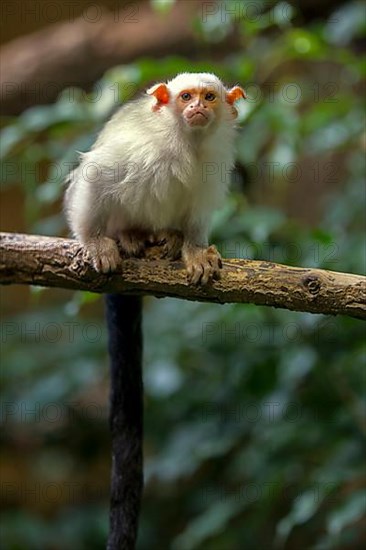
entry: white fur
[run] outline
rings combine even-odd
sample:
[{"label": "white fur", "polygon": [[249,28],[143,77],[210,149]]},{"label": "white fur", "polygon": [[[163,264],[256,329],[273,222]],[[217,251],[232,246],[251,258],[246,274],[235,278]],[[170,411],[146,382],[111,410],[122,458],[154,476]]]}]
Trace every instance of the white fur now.
[{"label": "white fur", "polygon": [[[177,116],[172,102],[156,111],[152,109],[156,102],[155,96],[146,95],[122,107],[105,126],[91,150],[82,156],[80,166],[69,175],[70,185],[66,194],[66,208],[68,220],[75,237],[84,242],[94,233],[114,237],[122,230],[137,227],[154,231],[161,229],[179,229],[186,233],[193,233],[197,240],[207,241],[209,221],[212,211],[221,204],[228,186],[228,172],[233,166],[234,152],[235,122],[232,117],[230,108],[223,100],[218,118],[207,128],[194,129],[187,127],[181,116]],[[171,97],[176,96],[182,89],[202,87],[210,83],[225,96],[225,89],[220,80],[214,75],[203,73],[182,73],[167,84]]]},{"label": "white fur", "polygon": [[[215,75],[211,73],[180,73],[173,79],[167,82],[167,85],[173,99],[184,89],[192,89],[194,88],[199,89],[202,87],[208,87],[215,89],[220,98],[224,100],[226,90],[220,79]],[[148,94],[156,87],[154,86],[147,91]]]}]

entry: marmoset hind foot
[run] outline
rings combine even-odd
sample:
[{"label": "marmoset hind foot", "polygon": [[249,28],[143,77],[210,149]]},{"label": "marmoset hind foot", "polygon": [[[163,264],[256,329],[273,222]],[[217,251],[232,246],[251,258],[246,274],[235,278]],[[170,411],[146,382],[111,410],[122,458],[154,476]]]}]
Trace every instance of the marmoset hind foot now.
[{"label": "marmoset hind foot", "polygon": [[159,257],[163,259],[176,260],[180,258],[182,253],[182,248],[184,240],[183,233],[178,230],[166,229],[168,230],[161,230],[157,232],[150,235],[148,241],[151,246],[157,245],[162,250],[159,250]]},{"label": "marmoset hind foot", "polygon": [[183,252],[183,258],[186,268],[188,281],[193,284],[206,284],[211,280],[217,280],[221,278],[222,259],[220,254],[215,246],[216,245],[211,245],[207,248],[197,247],[187,247]]},{"label": "marmoset hind foot", "polygon": [[145,251],[146,243],[148,236],[147,232],[137,229],[133,229],[120,232],[117,237],[118,245],[121,251],[122,257],[141,257],[145,255]]}]

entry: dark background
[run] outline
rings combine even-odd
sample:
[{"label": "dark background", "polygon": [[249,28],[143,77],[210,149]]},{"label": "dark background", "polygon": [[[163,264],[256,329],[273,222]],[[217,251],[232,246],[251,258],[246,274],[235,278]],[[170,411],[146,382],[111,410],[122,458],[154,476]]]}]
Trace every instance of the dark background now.
[{"label": "dark background", "polygon": [[[230,195],[214,218],[212,238],[225,256],[267,259],[280,263],[358,273],[364,273],[364,113],[362,101],[366,68],[364,59],[365,7],[361,2],[195,2],[72,2],[27,0],[1,3],[2,179],[1,230],[67,236],[62,210],[63,180],[79,151],[87,150],[104,121],[119,104],[154,81],[168,78],[180,71],[214,71],[229,85],[240,83],[248,92],[248,100],[240,104],[237,164]],[[366,542],[363,518],[365,510],[364,450],[365,418],[365,326],[361,321],[244,305],[217,305],[147,298],[144,306],[145,460],[145,490],[138,548],[203,549],[358,549]],[[108,365],[102,297],[86,293],[13,286],[1,289],[2,323],[2,463],[1,476],[3,549],[104,549],[107,531],[110,466],[110,438],[108,428]]]}]

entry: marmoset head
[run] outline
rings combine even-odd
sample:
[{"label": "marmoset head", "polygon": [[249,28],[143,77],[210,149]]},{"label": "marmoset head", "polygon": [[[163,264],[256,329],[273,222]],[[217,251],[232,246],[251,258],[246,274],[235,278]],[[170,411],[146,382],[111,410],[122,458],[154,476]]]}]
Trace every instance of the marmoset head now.
[{"label": "marmoset head", "polygon": [[177,116],[182,118],[187,127],[193,129],[203,129],[209,127],[215,120],[230,119],[235,119],[237,116],[237,111],[233,104],[237,99],[246,97],[244,90],[239,85],[227,90],[219,78],[212,74],[208,73],[182,73],[167,83],[159,83],[150,88],[147,93],[155,97],[157,102],[152,107],[155,112],[164,108],[170,108]]}]

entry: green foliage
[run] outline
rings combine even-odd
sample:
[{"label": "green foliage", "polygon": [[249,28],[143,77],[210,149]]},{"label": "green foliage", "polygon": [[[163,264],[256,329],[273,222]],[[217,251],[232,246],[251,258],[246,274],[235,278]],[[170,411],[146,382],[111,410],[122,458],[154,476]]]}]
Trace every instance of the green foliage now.
[{"label": "green foliage", "polygon": [[[171,299],[145,301],[145,433],[146,487],[139,543],[139,549],[168,548],[175,550],[257,548],[356,548],[360,544],[365,498],[363,488],[363,437],[365,429],[364,370],[366,350],[364,326],[360,321],[250,306],[190,303]],[[354,46],[362,32],[362,4],[355,2],[346,3],[327,19],[299,27],[300,14],[284,2],[258,12],[258,17],[235,17],[235,9],[250,9],[251,2],[224,2],[234,13],[217,12],[205,21],[197,17],[194,26],[206,45],[229,33],[238,22],[243,46],[219,63],[209,58],[202,63],[175,56],[156,61],[147,58],[108,71],[90,95],[78,90],[65,90],[54,105],[35,107],[3,124],[2,152],[7,190],[22,182],[29,231],[56,235],[65,229],[61,212],[62,182],[79,151],[87,150],[103,122],[119,103],[127,100],[148,83],[187,70],[214,71],[227,81],[247,84],[248,101],[239,106],[238,160],[243,169],[235,175],[232,193],[213,220],[213,239],[226,257],[256,258],[290,264],[362,273],[365,267],[363,230],[364,214],[361,83],[366,71]],[[4,456],[11,482],[5,488],[5,502],[9,504],[3,538],[7,549],[103,548],[106,534],[109,473],[109,438],[107,430],[107,401],[108,389],[106,339],[100,298],[87,293],[57,294],[47,290],[33,293],[33,312],[5,318],[3,326],[3,379]],[[309,192],[303,192],[295,211],[286,201],[308,185]],[[157,9],[168,9],[171,2],[157,3]],[[45,491],[55,484],[58,498]],[[65,489],[75,482],[73,497]],[[10,466],[18,463],[18,475]]]}]

